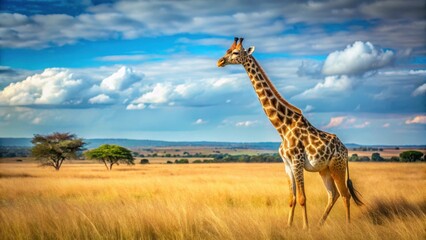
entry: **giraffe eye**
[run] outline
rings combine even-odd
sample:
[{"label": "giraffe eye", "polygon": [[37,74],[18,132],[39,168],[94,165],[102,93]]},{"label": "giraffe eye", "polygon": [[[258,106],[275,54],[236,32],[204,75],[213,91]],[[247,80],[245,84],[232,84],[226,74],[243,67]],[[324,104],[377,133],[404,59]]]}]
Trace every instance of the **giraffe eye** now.
[{"label": "giraffe eye", "polygon": [[234,52],[231,54],[235,55],[239,54],[239,52]]}]

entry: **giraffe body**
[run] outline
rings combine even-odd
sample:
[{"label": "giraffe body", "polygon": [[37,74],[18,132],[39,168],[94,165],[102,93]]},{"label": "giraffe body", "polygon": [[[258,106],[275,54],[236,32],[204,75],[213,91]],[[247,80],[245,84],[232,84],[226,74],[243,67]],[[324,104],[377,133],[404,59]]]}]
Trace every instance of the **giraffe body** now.
[{"label": "giraffe body", "polygon": [[[338,197],[342,196],[346,210],[347,223],[350,221],[350,198],[352,196],[357,204],[362,204],[353,188],[352,183],[349,179],[349,170],[347,165],[348,153],[346,148],[336,135],[322,131],[316,128],[303,116],[302,111],[285,100],[278,92],[262,68],[251,54],[253,53],[255,47],[251,47],[246,51],[242,46],[242,38],[238,44],[238,38],[235,38],[234,43],[223,58],[218,61],[218,66],[221,67],[230,64],[242,64],[246,71],[266,115],[281,137],[282,142],[278,150],[285,164],[285,169],[288,176],[290,193],[291,193],[289,201],[290,209],[288,221],[288,225],[292,225],[294,210],[297,201],[302,206],[303,212],[303,226],[308,227],[306,204],[306,198],[304,188],[304,170],[311,172],[319,172],[322,178],[329,196],[329,200],[326,209],[320,222],[322,224],[327,217]],[[346,171],[348,179],[346,183]]]}]

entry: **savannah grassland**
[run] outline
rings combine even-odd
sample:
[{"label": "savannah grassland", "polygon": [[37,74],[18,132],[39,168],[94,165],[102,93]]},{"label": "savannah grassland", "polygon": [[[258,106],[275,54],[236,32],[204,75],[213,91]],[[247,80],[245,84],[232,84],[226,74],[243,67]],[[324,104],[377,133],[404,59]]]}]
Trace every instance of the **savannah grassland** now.
[{"label": "savannah grassland", "polygon": [[308,214],[311,227],[309,231],[302,230],[301,208],[296,206],[294,227],[286,228],[289,195],[283,163],[259,164],[156,164],[114,167],[112,171],[108,171],[99,163],[86,164],[80,163],[64,164],[60,171],[39,167],[34,163],[0,163],[0,239],[7,239],[366,239],[426,239],[426,163],[350,163],[351,177],[367,206],[357,208],[352,201],[352,224],[346,228],[343,204],[339,198],[326,223],[321,229],[316,226],[326,205],[327,196],[320,177],[317,173],[305,173]]}]

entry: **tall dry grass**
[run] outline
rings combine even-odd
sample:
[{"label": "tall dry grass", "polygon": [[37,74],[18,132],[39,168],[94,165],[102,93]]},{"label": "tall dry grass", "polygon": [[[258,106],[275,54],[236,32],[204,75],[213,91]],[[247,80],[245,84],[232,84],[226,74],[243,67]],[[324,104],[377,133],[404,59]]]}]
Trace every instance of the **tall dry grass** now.
[{"label": "tall dry grass", "polygon": [[355,186],[362,194],[367,205],[361,209],[352,204],[352,224],[346,228],[343,204],[341,200],[337,202],[326,223],[321,229],[316,227],[326,204],[327,196],[320,177],[312,173],[305,173],[308,215],[311,226],[309,231],[302,230],[301,208],[296,206],[295,227],[285,228],[288,210],[288,193],[283,164],[226,164],[152,165],[120,166],[112,171],[105,171],[101,164],[66,164],[59,172],[27,163],[6,164],[0,164],[0,239],[7,239],[426,239],[426,193],[424,189],[426,181],[426,164],[378,163],[350,163],[350,170]]}]

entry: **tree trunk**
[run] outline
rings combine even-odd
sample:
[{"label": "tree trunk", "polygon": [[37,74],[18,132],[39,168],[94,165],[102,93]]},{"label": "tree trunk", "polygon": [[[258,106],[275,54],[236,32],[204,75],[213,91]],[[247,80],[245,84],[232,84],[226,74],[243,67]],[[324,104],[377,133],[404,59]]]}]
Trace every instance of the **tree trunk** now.
[{"label": "tree trunk", "polygon": [[110,170],[112,170],[112,167],[114,163],[110,163]]},{"label": "tree trunk", "polygon": [[102,160],[104,164],[108,171],[109,170],[110,170],[105,160]]}]

